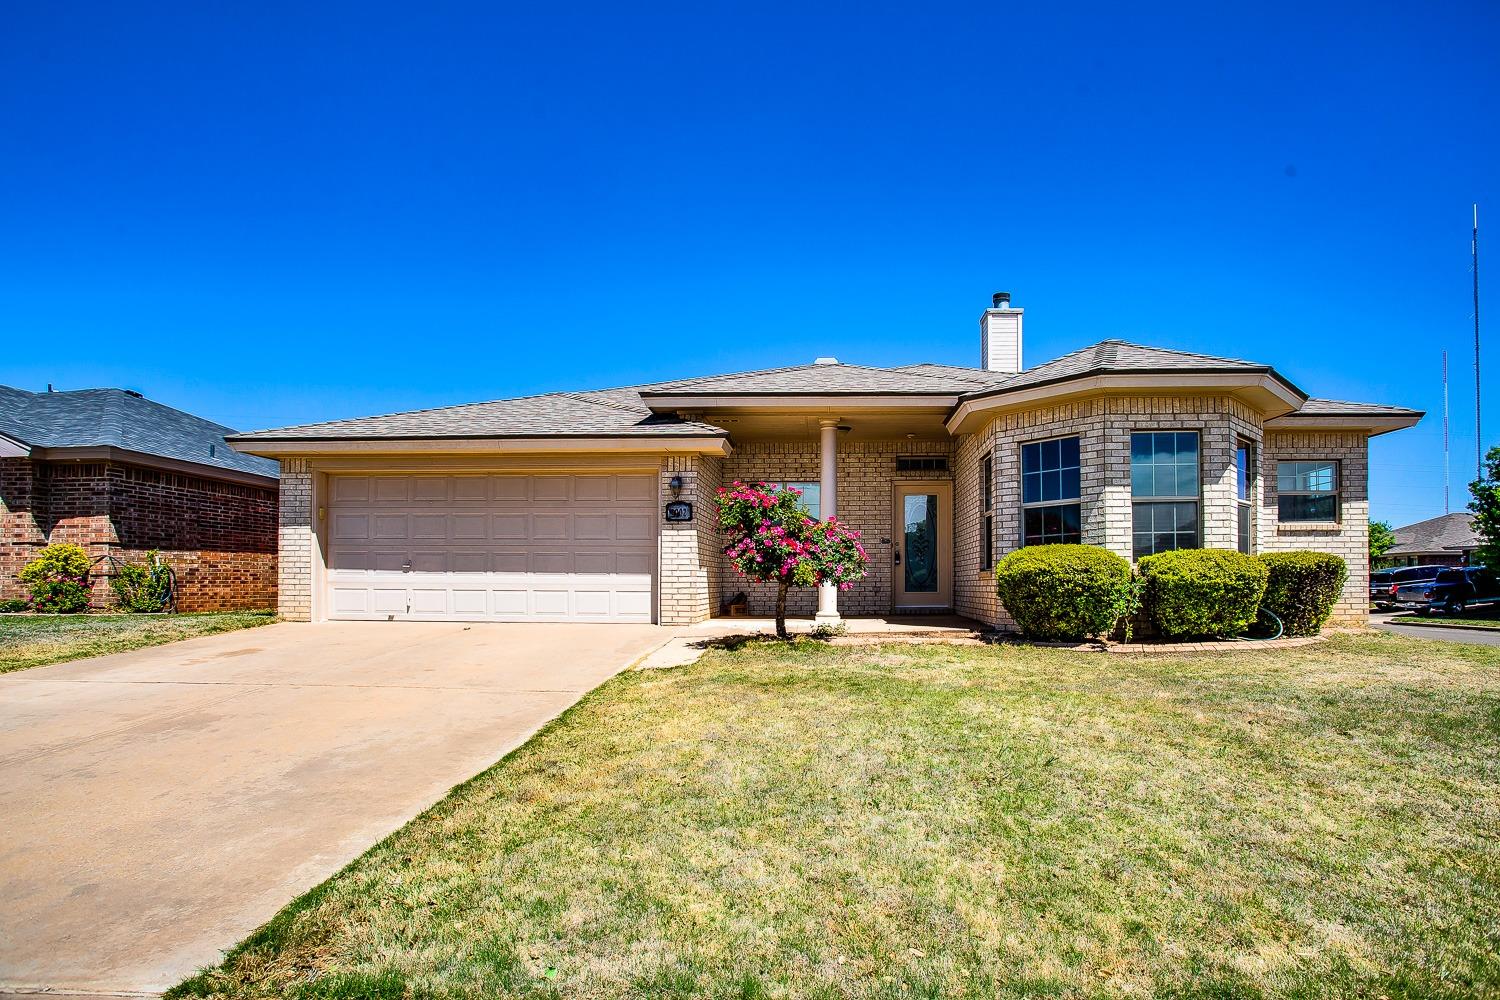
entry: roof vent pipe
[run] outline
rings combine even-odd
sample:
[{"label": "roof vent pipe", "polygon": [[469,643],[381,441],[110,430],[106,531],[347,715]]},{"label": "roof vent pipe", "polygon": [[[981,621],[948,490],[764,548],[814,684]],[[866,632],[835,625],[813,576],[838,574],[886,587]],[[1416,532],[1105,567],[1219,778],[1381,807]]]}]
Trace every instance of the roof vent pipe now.
[{"label": "roof vent pipe", "polygon": [[992,308],[1008,308],[1011,300],[1011,296],[1010,292],[998,291],[992,294]]}]

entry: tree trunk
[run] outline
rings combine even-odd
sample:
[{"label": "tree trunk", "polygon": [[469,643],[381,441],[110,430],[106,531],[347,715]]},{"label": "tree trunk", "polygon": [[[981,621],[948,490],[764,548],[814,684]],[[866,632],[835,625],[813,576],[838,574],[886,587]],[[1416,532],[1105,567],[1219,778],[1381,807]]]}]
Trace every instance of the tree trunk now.
[{"label": "tree trunk", "polygon": [[786,625],[786,606],[789,584],[783,580],[778,582],[778,590],[776,602],[776,633],[779,639],[785,640],[790,637]]}]

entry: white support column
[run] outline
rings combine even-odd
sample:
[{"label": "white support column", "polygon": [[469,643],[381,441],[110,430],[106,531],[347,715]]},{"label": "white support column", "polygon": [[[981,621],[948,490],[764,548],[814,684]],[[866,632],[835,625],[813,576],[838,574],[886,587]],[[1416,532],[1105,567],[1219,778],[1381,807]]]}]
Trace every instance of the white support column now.
[{"label": "white support column", "polygon": [[[820,494],[820,514],[825,520],[837,513],[837,441],[839,420],[834,418],[820,420],[821,463]],[[819,587],[818,606],[815,621],[819,624],[837,624],[842,620],[838,610],[837,587],[832,584],[825,584]]]}]

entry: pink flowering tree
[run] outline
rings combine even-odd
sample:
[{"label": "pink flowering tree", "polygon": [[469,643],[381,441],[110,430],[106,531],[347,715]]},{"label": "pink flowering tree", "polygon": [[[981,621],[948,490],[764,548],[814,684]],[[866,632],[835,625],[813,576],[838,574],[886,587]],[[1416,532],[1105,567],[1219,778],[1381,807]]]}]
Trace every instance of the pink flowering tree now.
[{"label": "pink flowering tree", "polygon": [[776,627],[778,637],[786,639],[786,601],[789,588],[833,584],[845,591],[868,573],[868,558],[857,531],[847,528],[833,516],[822,522],[814,520],[801,508],[799,490],[760,483],[748,484],[737,481],[718,491],[720,529],[725,536],[724,554],[734,568],[747,579],[777,584]]}]

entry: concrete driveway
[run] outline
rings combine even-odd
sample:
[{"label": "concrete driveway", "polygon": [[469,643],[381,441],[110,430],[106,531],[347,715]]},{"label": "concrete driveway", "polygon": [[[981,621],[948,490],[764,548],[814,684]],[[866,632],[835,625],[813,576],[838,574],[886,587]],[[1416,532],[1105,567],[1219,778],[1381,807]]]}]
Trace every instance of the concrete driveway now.
[{"label": "concrete driveway", "polygon": [[1389,632],[1411,638],[1492,646],[1500,646],[1500,631],[1439,625],[1424,626],[1419,624],[1397,624],[1392,621],[1398,613],[1372,613],[1370,617],[1371,625]]},{"label": "concrete driveway", "polygon": [[158,991],[209,963],[298,894],[315,885],[463,781],[494,762],[591,689],[673,635],[654,626],[533,624],[341,623],[281,624],[0,676],[0,988],[111,992]]}]

